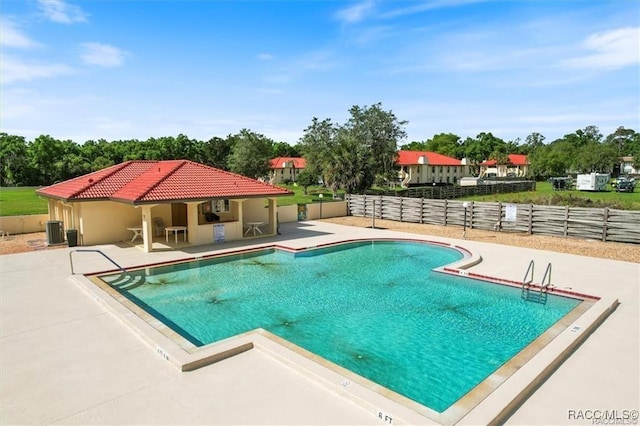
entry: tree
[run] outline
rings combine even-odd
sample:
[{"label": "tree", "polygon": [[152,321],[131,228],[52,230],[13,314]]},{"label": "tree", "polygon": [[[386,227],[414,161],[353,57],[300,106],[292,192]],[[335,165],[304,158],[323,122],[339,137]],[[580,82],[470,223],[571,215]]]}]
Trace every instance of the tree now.
[{"label": "tree", "polygon": [[618,158],[616,150],[614,146],[596,142],[590,142],[580,150],[575,161],[577,171],[586,173],[597,172],[610,173]]},{"label": "tree", "polygon": [[255,179],[264,177],[268,175],[270,170],[270,161],[273,150],[272,146],[273,144],[272,140],[265,137],[264,135],[255,133],[247,129],[242,129],[239,133],[233,136],[234,142],[231,154],[228,163],[230,170],[236,173]]},{"label": "tree", "polygon": [[568,160],[561,152],[550,145],[546,145],[538,148],[531,154],[529,159],[531,164],[530,169],[530,173],[537,179],[544,179],[555,176],[565,176],[569,167],[569,163]]},{"label": "tree", "polygon": [[315,117],[312,120],[312,124],[305,129],[299,144],[301,152],[306,161],[305,169],[315,176],[322,176],[325,170],[335,135],[337,131],[336,127],[332,124],[330,119],[325,119],[321,121]]},{"label": "tree", "polygon": [[33,182],[38,185],[49,185],[57,181],[62,180],[62,171],[64,164],[65,149],[61,141],[55,139],[48,135],[41,135],[34,140],[29,146],[30,166],[34,169],[36,180]]},{"label": "tree", "polygon": [[347,193],[351,193],[364,190],[370,187],[373,183],[375,175],[374,172],[373,162],[370,156],[368,147],[355,138],[352,133],[347,129],[341,129],[336,136],[335,143],[328,156],[324,175],[326,184],[331,188],[335,195],[338,189],[344,189]]},{"label": "tree", "polygon": [[401,145],[400,149],[402,150],[417,151],[426,151],[427,142],[413,141],[407,144]]},{"label": "tree", "polygon": [[494,136],[490,133],[481,132],[483,133],[478,134],[475,139],[468,137],[462,142],[459,157],[469,160],[471,172],[475,174],[479,173],[479,164],[484,161],[490,158],[493,153],[502,152],[506,151],[505,147],[506,143],[501,139]]},{"label": "tree", "polygon": [[497,152],[504,151],[506,143],[501,139],[496,137],[491,133],[481,132],[483,133],[478,134],[475,139],[467,137],[461,147],[462,157],[468,159],[473,163],[479,163],[489,158],[493,152]]},{"label": "tree", "polygon": [[204,164],[223,170],[228,170],[229,159],[233,149],[234,139],[230,134],[226,139],[223,139],[218,137],[214,137],[203,143],[201,148],[202,154],[202,160]]},{"label": "tree", "polygon": [[368,107],[353,106],[350,110],[351,116],[343,128],[349,133],[348,139],[360,145],[365,149],[365,153],[370,156],[371,168],[374,175],[378,175],[384,179],[393,179],[395,175],[395,161],[399,142],[407,137],[404,127],[408,122],[398,120],[392,111],[383,111],[381,102]]},{"label": "tree", "polygon": [[296,183],[303,188],[304,195],[308,195],[308,187],[312,186],[317,184],[318,180],[318,176],[313,174],[305,168],[297,175]]},{"label": "tree", "polygon": [[434,152],[454,158],[460,158],[462,143],[460,137],[452,133],[441,133],[436,135],[431,139],[428,140],[425,144],[424,150],[427,151]]},{"label": "tree", "polygon": [[534,153],[540,147],[544,146],[544,142],[545,138],[541,133],[534,132],[526,137],[525,142],[521,153],[529,155]]},{"label": "tree", "polygon": [[618,156],[627,156],[640,151],[640,134],[632,129],[627,129],[623,127],[618,127],[614,132],[606,137],[605,143],[614,147]]},{"label": "tree", "polygon": [[300,154],[295,147],[285,142],[275,142],[273,145],[273,151],[272,158],[279,157],[300,157]]},{"label": "tree", "polygon": [[4,186],[8,185],[31,184],[30,180],[31,176],[29,164],[28,151],[28,147],[24,137],[9,135],[6,133],[0,133],[0,184]]}]

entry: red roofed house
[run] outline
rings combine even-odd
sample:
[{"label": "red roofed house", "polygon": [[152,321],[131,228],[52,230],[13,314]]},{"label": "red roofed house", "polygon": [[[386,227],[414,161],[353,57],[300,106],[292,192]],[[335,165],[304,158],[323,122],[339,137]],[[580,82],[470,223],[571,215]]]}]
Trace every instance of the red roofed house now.
[{"label": "red roofed house", "polygon": [[508,157],[509,162],[506,164],[497,164],[497,160],[488,160],[480,163],[480,177],[525,177],[528,173],[529,163],[527,155],[515,154],[509,154]]},{"label": "red roofed house", "polygon": [[433,152],[400,150],[398,153],[397,163],[401,168],[399,174],[403,188],[412,185],[440,183],[445,184],[453,184],[458,182],[460,178],[469,176],[469,168],[465,160],[460,160]]},{"label": "red roofed house", "polygon": [[277,232],[276,215],[277,197],[291,195],[289,191],[269,184],[187,160],[169,160],[165,161],[130,161],[37,190],[38,195],[49,198],[49,219],[63,221],[63,228],[77,230],[79,245],[91,245],[127,241],[142,237],[144,251],[152,251],[154,243],[168,245],[178,240],[178,234],[184,232],[184,239],[191,245],[201,245],[223,240],[236,240],[256,234],[273,235]]},{"label": "red roofed house", "polygon": [[306,167],[306,162],[304,158],[298,157],[278,157],[271,160],[271,168],[270,183],[273,184],[295,182],[297,175]]}]

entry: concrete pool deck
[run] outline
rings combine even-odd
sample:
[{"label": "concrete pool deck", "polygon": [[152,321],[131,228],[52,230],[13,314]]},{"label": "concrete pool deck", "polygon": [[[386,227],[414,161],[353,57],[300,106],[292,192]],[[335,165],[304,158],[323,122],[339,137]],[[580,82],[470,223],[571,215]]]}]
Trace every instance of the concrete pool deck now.
[{"label": "concrete pool deck", "polygon": [[[69,248],[0,256],[1,289],[0,312],[0,424],[382,424],[376,413],[264,350],[252,350],[191,372],[183,373],[169,363],[70,278]],[[553,284],[583,293],[618,299],[621,304],[578,349],[506,421],[510,424],[590,424],[591,420],[583,416],[589,411],[638,410],[640,403],[640,265],[466,240],[456,240],[381,230],[348,227],[320,222],[282,224],[281,236],[251,241],[255,246],[274,242],[294,247],[309,247],[341,240],[371,237],[388,238],[412,238],[456,244],[482,256],[482,262],[470,268],[473,273],[521,281],[530,259],[536,260],[536,281],[549,261],[553,264]],[[90,247],[101,250],[125,267],[181,259],[247,246],[247,241],[147,254],[125,244]],[[74,254],[75,272],[86,273],[112,269],[111,265],[97,254]]]}]

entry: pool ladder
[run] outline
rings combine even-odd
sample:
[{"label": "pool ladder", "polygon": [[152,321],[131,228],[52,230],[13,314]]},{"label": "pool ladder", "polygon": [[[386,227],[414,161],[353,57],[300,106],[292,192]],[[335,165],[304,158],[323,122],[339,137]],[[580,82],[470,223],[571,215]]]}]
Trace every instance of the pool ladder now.
[{"label": "pool ladder", "polygon": [[534,269],[535,265],[534,260],[531,260],[523,279],[521,297],[526,300],[541,303],[546,303],[548,290],[551,285],[551,278],[552,264],[548,262],[548,264],[537,292],[533,292],[531,286],[534,279]]}]

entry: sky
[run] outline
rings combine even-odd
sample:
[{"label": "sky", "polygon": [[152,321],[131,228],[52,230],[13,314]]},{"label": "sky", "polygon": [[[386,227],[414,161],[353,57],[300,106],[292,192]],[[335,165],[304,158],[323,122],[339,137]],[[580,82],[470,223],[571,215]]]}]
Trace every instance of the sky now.
[{"label": "sky", "polygon": [[440,133],[453,133],[464,139],[487,131],[507,141],[524,139],[533,132],[541,133],[548,142],[595,124],[605,136],[621,126],[640,131],[640,0],[485,1],[481,0],[279,0],[2,0],[0,23],[0,131],[32,140],[44,134],[81,143],[102,138],[109,141],[183,135],[203,141],[248,129],[279,142],[297,143],[314,117],[344,125],[351,107],[380,104],[406,123],[407,140],[400,142],[424,141]]}]

